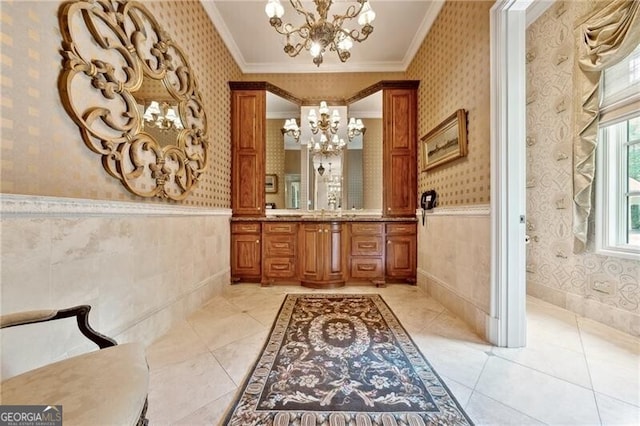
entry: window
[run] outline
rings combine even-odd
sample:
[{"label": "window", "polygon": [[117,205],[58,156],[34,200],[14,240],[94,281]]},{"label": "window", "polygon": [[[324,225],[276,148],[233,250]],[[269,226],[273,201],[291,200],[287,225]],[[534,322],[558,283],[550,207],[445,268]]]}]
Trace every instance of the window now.
[{"label": "window", "polygon": [[597,251],[602,254],[636,259],[640,259],[640,45],[626,59],[603,72],[602,81],[603,92],[601,106],[600,131],[597,151],[596,228],[596,243]]}]

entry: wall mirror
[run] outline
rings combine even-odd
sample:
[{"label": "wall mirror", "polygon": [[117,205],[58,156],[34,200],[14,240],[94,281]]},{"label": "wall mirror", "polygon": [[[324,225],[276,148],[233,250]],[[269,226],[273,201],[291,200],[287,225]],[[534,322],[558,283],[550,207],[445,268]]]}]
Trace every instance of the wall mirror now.
[{"label": "wall mirror", "polygon": [[348,167],[346,173],[348,180],[347,186],[351,189],[347,204],[348,208],[362,209],[374,213],[382,213],[382,205],[383,137],[382,131],[383,101],[382,90],[378,90],[373,93],[349,103],[348,110],[350,118],[361,119],[366,129],[365,133],[353,139],[348,148]]},{"label": "wall mirror", "polygon": [[103,167],[112,176],[120,180],[129,191],[142,197],[158,197],[179,200],[185,199],[201,177],[207,166],[207,122],[202,100],[193,71],[184,52],[159,25],[153,15],[141,3],[124,1],[94,2],[77,1],[65,3],[60,7],[59,17],[62,39],[63,68],[59,80],[59,90],[62,102],[69,115],[79,127],[85,144],[94,152],[101,155]]},{"label": "wall mirror", "polygon": [[[264,172],[269,176],[275,176],[280,184],[276,193],[265,190],[266,206],[271,209],[361,211],[375,214],[382,212],[382,90],[355,97],[349,105],[327,104],[326,111],[330,117],[340,116],[340,121],[334,132],[326,132],[329,138],[335,137],[345,142],[342,150],[330,152],[318,147],[321,143],[320,132],[314,134],[309,123],[309,116],[319,116],[322,105],[299,105],[300,101],[285,92],[280,93],[272,86],[273,91],[267,91],[266,167]],[[300,133],[283,131],[290,125],[293,119]],[[358,121],[363,131],[353,131],[354,127],[349,124]]]},{"label": "wall mirror", "polygon": [[298,103],[272,92],[266,91],[266,157],[265,172],[267,176],[275,176],[279,185],[275,192],[266,191],[265,198],[267,206],[273,209],[306,209],[302,199],[302,186],[301,182],[302,164],[302,153],[301,146],[294,137],[282,132],[285,121],[295,119],[299,124],[300,110]]}]

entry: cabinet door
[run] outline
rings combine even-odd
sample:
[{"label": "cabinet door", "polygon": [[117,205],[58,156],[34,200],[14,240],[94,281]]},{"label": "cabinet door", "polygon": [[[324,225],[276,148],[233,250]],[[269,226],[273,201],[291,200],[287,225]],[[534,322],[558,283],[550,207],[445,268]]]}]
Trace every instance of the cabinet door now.
[{"label": "cabinet door", "polygon": [[411,282],[415,282],[416,276],[416,257],[417,253],[416,242],[416,237],[414,233],[413,235],[387,235],[386,265],[386,276],[390,278],[399,279],[405,279]]},{"label": "cabinet door", "polygon": [[231,129],[232,137],[232,191],[231,198],[233,214],[237,216],[263,216],[265,199],[264,191],[265,175],[264,169],[265,159],[265,148],[266,94],[264,90],[232,90],[232,99]]},{"label": "cabinet door", "polygon": [[301,262],[300,269],[302,280],[318,280],[322,279],[322,275],[323,257],[322,253],[323,243],[323,229],[321,225],[315,224],[305,224],[301,226],[300,240],[300,251],[299,258]]},{"label": "cabinet door", "polygon": [[384,136],[383,143],[384,160],[383,171],[383,211],[386,216],[411,216],[415,215],[417,191],[417,165],[416,161],[417,143],[417,102],[416,89],[384,89],[383,94],[383,132]]},{"label": "cabinet door", "polygon": [[233,280],[251,280],[260,279],[261,273],[261,247],[259,234],[232,234],[231,239],[231,274]]},{"label": "cabinet door", "polygon": [[342,223],[332,223],[330,224],[325,224],[323,230],[325,263],[324,268],[324,279],[329,280],[343,280],[345,270],[344,254],[345,245],[342,240],[343,240]]}]

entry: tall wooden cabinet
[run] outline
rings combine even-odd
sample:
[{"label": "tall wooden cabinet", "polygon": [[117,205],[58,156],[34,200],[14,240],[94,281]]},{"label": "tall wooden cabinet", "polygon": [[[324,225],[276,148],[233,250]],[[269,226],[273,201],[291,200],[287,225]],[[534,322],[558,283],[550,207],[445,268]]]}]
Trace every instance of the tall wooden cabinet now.
[{"label": "tall wooden cabinet", "polygon": [[264,216],[265,196],[265,164],[266,154],[265,150],[266,128],[266,91],[261,89],[253,90],[241,89],[243,85],[234,85],[232,81],[230,85],[232,91],[231,108],[232,168],[231,191],[231,204],[234,216]]},{"label": "tall wooden cabinet", "polygon": [[417,201],[417,114],[417,93],[418,81],[407,81],[405,82],[394,82],[393,86],[388,88],[383,85],[383,214],[389,217],[408,216],[415,216]]}]

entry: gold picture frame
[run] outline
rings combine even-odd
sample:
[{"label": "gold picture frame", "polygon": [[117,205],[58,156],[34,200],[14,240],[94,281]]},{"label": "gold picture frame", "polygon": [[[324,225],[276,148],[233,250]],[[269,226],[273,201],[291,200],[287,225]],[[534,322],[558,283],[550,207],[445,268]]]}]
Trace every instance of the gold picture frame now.
[{"label": "gold picture frame", "polygon": [[265,177],[265,192],[268,193],[277,193],[278,191],[278,178],[276,174],[267,174]]},{"label": "gold picture frame", "polygon": [[421,151],[422,165],[421,170],[424,172],[453,160],[466,156],[468,152],[467,137],[467,112],[463,109],[459,109],[427,134],[421,138]]}]

